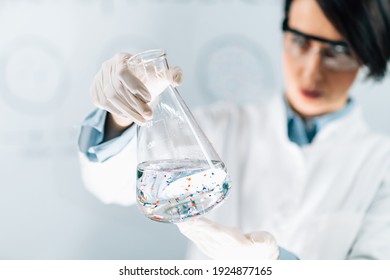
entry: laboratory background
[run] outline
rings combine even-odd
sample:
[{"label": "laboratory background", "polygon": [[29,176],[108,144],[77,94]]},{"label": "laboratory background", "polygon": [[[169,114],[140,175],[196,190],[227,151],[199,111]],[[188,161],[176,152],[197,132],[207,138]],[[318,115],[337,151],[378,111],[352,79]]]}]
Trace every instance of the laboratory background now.
[{"label": "laboratory background", "polygon": [[[89,86],[101,63],[121,51],[133,53],[149,49],[161,48],[166,50],[169,63],[182,67],[185,80],[179,91],[190,108],[220,100],[228,100],[234,102],[264,101],[283,90],[281,65],[282,35],[280,29],[283,9],[281,0],[60,0],[0,0],[0,218],[0,259],[181,259],[185,257],[186,241],[175,225],[158,223],[145,218],[136,206],[128,207],[103,204],[84,188],[79,168],[77,144],[78,131],[83,118],[94,108],[89,97]],[[361,105],[366,118],[373,129],[390,136],[390,77],[380,83],[364,82],[361,75],[359,84],[353,88],[353,95]]]}]

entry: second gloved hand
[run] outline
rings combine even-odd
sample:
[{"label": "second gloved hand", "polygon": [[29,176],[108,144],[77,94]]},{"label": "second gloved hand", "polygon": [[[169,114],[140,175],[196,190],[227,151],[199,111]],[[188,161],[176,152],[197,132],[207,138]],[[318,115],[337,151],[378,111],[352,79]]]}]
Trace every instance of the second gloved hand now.
[{"label": "second gloved hand", "polygon": [[[148,103],[150,102],[152,98],[150,93],[146,87],[128,68],[128,61],[131,55],[127,53],[118,53],[112,58],[104,62],[96,75],[90,88],[90,92],[94,105],[111,113],[115,116],[141,125],[152,118],[152,110]],[[168,82],[175,86],[181,83],[182,79],[182,73],[179,67],[172,67],[168,76],[173,79]]]},{"label": "second gloved hand", "polygon": [[181,232],[188,238],[207,256],[212,259],[245,259],[274,260],[279,257],[279,248],[274,238],[270,233],[262,231],[244,234],[237,228],[222,226],[203,217],[200,218],[177,224]]}]

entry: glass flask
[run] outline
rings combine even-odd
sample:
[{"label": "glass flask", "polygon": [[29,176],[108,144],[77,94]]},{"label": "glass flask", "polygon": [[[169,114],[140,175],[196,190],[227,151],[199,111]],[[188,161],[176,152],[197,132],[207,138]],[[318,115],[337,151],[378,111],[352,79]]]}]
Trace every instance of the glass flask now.
[{"label": "glass flask", "polygon": [[128,65],[133,74],[145,84],[152,96],[152,100],[149,104],[153,111],[153,118],[144,125],[138,127],[137,132],[138,150],[137,154],[138,158],[136,188],[138,205],[142,212],[150,219],[161,222],[176,223],[204,214],[223,202],[227,196],[231,185],[230,179],[224,164],[199,126],[176,88],[169,82],[172,78],[170,73],[165,52],[161,50],[149,50],[133,56],[128,60]]}]

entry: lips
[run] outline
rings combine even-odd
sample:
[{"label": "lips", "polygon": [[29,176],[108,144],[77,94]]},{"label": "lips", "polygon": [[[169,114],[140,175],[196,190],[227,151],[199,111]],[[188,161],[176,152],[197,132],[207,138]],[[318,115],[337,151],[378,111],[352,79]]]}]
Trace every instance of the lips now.
[{"label": "lips", "polygon": [[319,98],[322,96],[322,92],[318,90],[310,90],[306,89],[302,89],[300,90],[303,95],[308,98],[314,99]]}]

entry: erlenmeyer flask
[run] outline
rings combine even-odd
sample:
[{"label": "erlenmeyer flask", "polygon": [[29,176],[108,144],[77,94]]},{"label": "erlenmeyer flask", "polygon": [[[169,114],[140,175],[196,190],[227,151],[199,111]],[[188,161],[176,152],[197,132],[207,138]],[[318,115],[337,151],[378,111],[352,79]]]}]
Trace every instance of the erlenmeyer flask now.
[{"label": "erlenmeyer flask", "polygon": [[152,94],[153,99],[150,103],[153,110],[153,118],[143,126],[139,126],[137,131],[138,149],[137,184],[137,198],[139,207],[146,216],[155,221],[176,223],[206,213],[222,202],[226,198],[230,188],[231,182],[224,164],[198,125],[176,88],[170,85],[168,76],[170,74],[164,50],[151,50],[132,56],[129,60],[128,65],[130,69],[145,85]]}]

